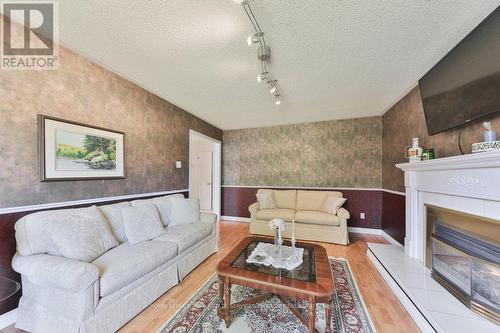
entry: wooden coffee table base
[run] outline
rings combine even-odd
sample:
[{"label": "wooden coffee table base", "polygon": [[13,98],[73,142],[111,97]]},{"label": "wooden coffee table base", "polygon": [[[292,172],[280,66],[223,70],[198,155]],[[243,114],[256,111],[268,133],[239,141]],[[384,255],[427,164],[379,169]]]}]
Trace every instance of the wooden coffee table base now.
[{"label": "wooden coffee table base", "polygon": [[[230,303],[231,293],[231,283],[220,280],[219,283],[219,294],[220,300],[218,312],[218,315],[225,323],[227,329],[230,325],[230,317],[231,311],[239,309],[244,306],[257,303],[262,302],[276,295],[289,309],[308,329],[309,333],[317,332],[315,328],[316,310],[316,299],[311,297],[309,300],[308,313],[307,319],[303,316],[297,308],[284,297],[269,292],[262,295],[257,296],[232,304]],[[324,303],[325,306],[326,332],[331,332],[331,318],[332,314],[331,303],[331,299]]]}]

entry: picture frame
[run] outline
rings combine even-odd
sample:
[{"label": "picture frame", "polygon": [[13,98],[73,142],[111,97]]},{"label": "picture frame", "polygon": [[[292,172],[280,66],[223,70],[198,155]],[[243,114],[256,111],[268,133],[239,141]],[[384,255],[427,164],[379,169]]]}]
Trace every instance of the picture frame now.
[{"label": "picture frame", "polygon": [[126,177],[125,168],[125,136],[123,132],[44,115],[38,114],[38,133],[39,169],[40,181],[100,180],[111,179],[122,179]]}]

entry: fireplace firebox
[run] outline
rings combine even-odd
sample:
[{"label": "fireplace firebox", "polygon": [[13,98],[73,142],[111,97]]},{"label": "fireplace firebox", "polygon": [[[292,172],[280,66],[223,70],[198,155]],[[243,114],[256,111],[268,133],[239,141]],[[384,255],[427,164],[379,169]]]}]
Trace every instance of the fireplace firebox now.
[{"label": "fireplace firebox", "polygon": [[500,325],[500,221],[495,220],[430,205],[426,205],[427,223],[426,265],[432,269],[432,277],[463,303],[473,310]]}]

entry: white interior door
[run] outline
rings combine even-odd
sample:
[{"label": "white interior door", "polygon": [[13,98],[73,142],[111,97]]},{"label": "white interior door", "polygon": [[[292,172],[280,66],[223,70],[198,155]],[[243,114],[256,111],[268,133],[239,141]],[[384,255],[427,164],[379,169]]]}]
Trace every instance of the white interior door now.
[{"label": "white interior door", "polygon": [[199,199],[200,205],[200,209],[207,211],[212,211],[213,207],[213,201],[212,197],[213,189],[213,152],[209,151],[202,151],[197,153],[196,152],[193,174],[194,172],[193,187],[193,196]]}]

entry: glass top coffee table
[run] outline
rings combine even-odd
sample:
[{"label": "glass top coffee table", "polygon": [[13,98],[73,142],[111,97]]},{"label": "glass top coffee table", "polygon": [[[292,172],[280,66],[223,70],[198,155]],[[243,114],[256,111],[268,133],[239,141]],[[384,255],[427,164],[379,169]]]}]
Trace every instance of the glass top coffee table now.
[{"label": "glass top coffee table", "polygon": [[[216,270],[219,280],[220,306],[218,312],[219,317],[225,321],[227,327],[229,327],[231,310],[236,310],[246,305],[257,303],[268,299],[273,296],[278,296],[287,306],[297,318],[303,322],[310,332],[315,332],[316,303],[325,303],[326,315],[326,327],[330,329],[331,310],[331,301],[333,290],[333,284],[328,257],[325,249],[317,244],[297,242],[296,247],[304,248],[303,263],[297,269],[290,271],[275,268],[271,266],[259,265],[246,263],[246,259],[259,242],[273,243],[272,238],[252,236],[244,239],[219,263]],[[231,284],[236,284],[264,291],[262,295],[231,304]],[[284,296],[309,301],[307,319],[302,315]]]}]

